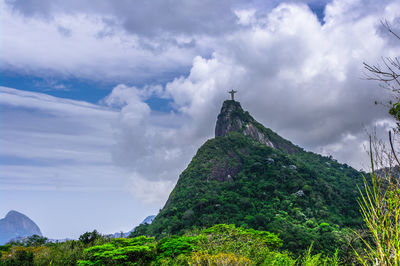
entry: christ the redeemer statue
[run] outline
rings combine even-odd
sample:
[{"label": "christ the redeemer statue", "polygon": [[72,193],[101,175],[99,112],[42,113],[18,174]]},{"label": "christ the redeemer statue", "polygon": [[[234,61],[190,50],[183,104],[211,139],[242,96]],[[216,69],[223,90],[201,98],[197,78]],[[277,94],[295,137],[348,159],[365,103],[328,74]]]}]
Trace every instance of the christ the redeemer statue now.
[{"label": "christ the redeemer statue", "polygon": [[230,93],[231,95],[232,101],[234,101],[234,94],[238,92],[236,91],[232,89],[232,90],[227,93]]}]

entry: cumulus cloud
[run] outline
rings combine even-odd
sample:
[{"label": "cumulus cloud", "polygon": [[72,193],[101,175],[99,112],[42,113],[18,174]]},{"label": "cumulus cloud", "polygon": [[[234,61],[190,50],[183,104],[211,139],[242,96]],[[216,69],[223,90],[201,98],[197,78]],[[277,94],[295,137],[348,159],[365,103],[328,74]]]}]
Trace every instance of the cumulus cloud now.
[{"label": "cumulus cloud", "polygon": [[[42,195],[44,190],[53,195],[54,213],[60,210],[57,197],[65,194],[65,207],[70,208],[64,220],[77,213],[76,206],[83,200],[92,200],[91,205],[81,205],[79,217],[105,222],[104,217],[96,218],[95,213],[103,213],[104,206],[119,213],[126,213],[128,198],[122,197],[121,202],[108,200],[129,191],[138,201],[132,202],[134,216],[147,214],[148,206],[162,206],[180,174],[206,139],[213,137],[215,122],[223,100],[229,97],[227,91],[233,88],[238,91],[236,98],[259,121],[284,137],[309,150],[333,157],[356,168],[368,169],[368,158],[364,149],[368,143],[367,132],[376,128],[377,135],[385,139],[389,128],[393,127],[385,106],[375,105],[375,101],[385,102],[391,95],[375,83],[364,79],[362,63],[377,64],[383,57],[400,55],[400,43],[382,27],[379,20],[386,19],[397,32],[400,27],[400,4],[393,0],[335,0],[263,1],[259,0],[211,1],[122,1],[98,0],[94,6],[92,1],[0,0],[1,47],[0,70],[17,74],[41,76],[48,84],[34,84],[68,92],[72,85],[64,82],[64,78],[73,78],[117,84],[108,96],[97,104],[54,97],[44,94],[0,87],[1,128],[0,141],[0,180],[1,196],[19,194],[20,205],[30,209],[28,191]],[[167,112],[154,111],[150,99],[165,98],[170,105]],[[17,202],[16,196],[8,196],[7,207]],[[99,211],[98,199],[104,200]],[[132,228],[129,220],[125,228]],[[125,207],[115,208],[114,203]],[[80,193],[80,198],[70,199]],[[87,229],[95,228],[93,222]]]},{"label": "cumulus cloud", "polygon": [[[4,52],[0,55],[0,70],[9,70],[44,77],[51,76],[85,78],[93,80],[108,80],[115,84],[119,82],[139,84],[171,81],[176,73],[185,73],[190,67],[191,60],[197,55],[208,57],[214,51],[214,47],[222,39],[230,34],[249,27],[249,19],[266,15],[280,1],[249,1],[245,0],[199,1],[164,1],[160,0],[142,1],[122,1],[100,0],[95,5],[90,1],[73,1],[0,0],[2,33],[0,43]],[[301,2],[313,4],[326,2],[324,1],[309,0]]]},{"label": "cumulus cloud", "polygon": [[[335,1],[326,8],[325,24],[321,25],[316,17],[307,6],[294,4],[281,4],[270,12],[267,17],[255,19],[245,18],[252,23],[251,29],[244,29],[231,35],[217,47],[211,58],[195,57],[189,76],[177,78],[165,86],[166,92],[170,94],[180,111],[189,115],[197,121],[197,136],[209,136],[208,128],[215,122],[215,116],[228,88],[238,88],[238,98],[246,108],[262,123],[307,149],[315,151],[329,152],[343,162],[348,162],[357,168],[361,166],[362,148],[358,146],[366,136],[364,132],[364,128],[372,128],[381,120],[388,117],[385,107],[373,105],[375,100],[387,101],[389,94],[374,83],[363,79],[362,62],[379,62],[381,56],[399,55],[400,49],[399,44],[393,45],[388,41],[390,36],[379,33],[380,18],[385,17],[395,22],[400,7],[399,3],[389,3],[367,15],[356,10],[363,9],[364,1]],[[356,148],[358,156],[347,156],[353,149],[349,142],[360,148]],[[343,19],[343,14],[352,19]],[[251,17],[252,11],[246,14]],[[345,136],[355,136],[350,139]],[[331,147],[343,147],[339,149]]]},{"label": "cumulus cloud", "polygon": [[2,15],[0,21],[2,28],[2,36],[0,43],[3,51],[0,55],[0,69],[44,77],[83,78],[100,81],[127,82],[142,82],[156,79],[160,80],[171,75],[171,73],[180,72],[189,65],[193,56],[201,51],[195,47],[185,46],[186,42],[192,42],[182,37],[171,43],[151,39],[143,40],[139,35],[127,33],[121,26],[110,26],[107,19],[114,19],[101,14],[73,13],[63,13],[48,19],[38,18],[37,16],[27,17],[20,13],[13,10],[10,5],[1,2],[0,6]]},{"label": "cumulus cloud", "polygon": [[17,10],[27,16],[42,16],[48,18],[52,17],[56,14],[82,12],[99,14],[112,15],[118,18],[125,29],[135,34],[147,36],[177,34],[195,35],[196,34],[213,34],[224,33],[232,28],[235,23],[236,18],[231,9],[241,1],[233,0],[214,1],[210,0],[202,1],[170,1],[154,0],[146,2],[140,1],[120,1],[100,0],[94,5],[89,1],[38,1],[34,0],[22,1],[11,1],[13,9]]},{"label": "cumulus cloud", "polygon": [[128,188],[133,195],[140,200],[146,203],[158,203],[161,207],[163,203],[164,204],[170,193],[175,185],[176,182],[171,180],[161,180],[157,181],[149,180],[140,176],[136,173],[132,173],[130,181],[128,184]]},{"label": "cumulus cloud", "polygon": [[[187,25],[173,26],[183,18],[173,18],[165,27],[150,23],[146,40],[155,43],[147,47],[139,36],[144,35],[128,24],[130,20],[123,14],[118,22],[115,15],[103,11],[111,8],[110,2],[104,1],[90,13],[84,14],[85,6],[76,2],[63,2],[53,6],[49,1],[37,6],[15,1],[12,6],[5,6],[5,23],[13,23],[13,31],[9,31],[2,40],[8,53],[1,53],[2,68],[10,67],[36,70],[51,69],[59,72],[96,78],[115,78],[132,75],[137,78],[165,71],[174,71],[182,66],[189,67],[188,74],[177,77],[165,84],[138,86],[119,85],[98,105],[56,98],[45,95],[2,88],[0,102],[9,112],[24,118],[8,119],[2,129],[1,141],[7,145],[3,156],[35,159],[81,162],[90,165],[106,165],[103,184],[110,182],[105,176],[113,171],[122,179],[117,183],[126,186],[145,202],[160,201],[157,195],[164,199],[200,145],[213,135],[216,117],[229,89],[238,89],[237,99],[257,120],[306,149],[330,155],[357,168],[363,167],[363,145],[366,139],[365,129],[376,127],[386,132],[387,109],[373,104],[375,100],[386,101],[388,94],[372,82],[363,80],[362,62],[378,63],[382,56],[399,55],[399,44],[381,29],[379,20],[386,17],[392,24],[399,20],[400,5],[392,1],[380,2],[379,7],[374,1],[336,0],[327,5],[323,25],[305,3],[286,3],[259,9],[258,2],[254,5],[237,3],[221,16],[221,27],[226,27],[234,14],[234,29],[225,29],[221,35],[218,28],[207,35],[209,24],[220,21],[203,10],[210,19],[194,29]],[[157,50],[159,39],[150,36],[159,29],[187,44],[195,38],[195,46],[184,46],[167,42],[167,46]],[[172,111],[167,113],[153,111],[145,101],[152,96],[171,100]],[[41,43],[26,50],[22,42],[19,47],[17,40],[28,24],[33,33],[25,36],[32,43]],[[40,31],[51,36],[49,45],[43,41]],[[45,184],[50,183],[46,168],[42,168]],[[8,167],[6,173],[17,173],[16,168]],[[19,134],[23,144],[11,139]],[[24,147],[36,156],[24,155]],[[74,178],[64,181],[81,180],[77,173]],[[199,17],[193,17],[193,24],[198,24]],[[59,43],[61,50],[51,50]],[[194,8],[188,4],[179,8]]]},{"label": "cumulus cloud", "polygon": [[143,96],[145,91],[123,85],[119,85],[113,89],[112,93],[104,99],[104,103],[110,106],[120,106],[118,119],[114,122],[115,136],[115,145],[113,149],[113,157],[116,164],[135,172],[147,179],[159,181],[166,180],[176,180],[179,174],[187,163],[202,140],[193,138],[193,134],[189,127],[188,119],[183,114],[152,112],[148,106],[144,101],[147,97]]}]

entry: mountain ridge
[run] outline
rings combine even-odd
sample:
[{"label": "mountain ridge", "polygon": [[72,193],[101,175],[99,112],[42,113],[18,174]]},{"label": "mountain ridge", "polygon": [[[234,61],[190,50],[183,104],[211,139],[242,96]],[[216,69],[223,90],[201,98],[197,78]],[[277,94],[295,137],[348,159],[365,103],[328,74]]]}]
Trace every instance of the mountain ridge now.
[{"label": "mountain ridge", "polygon": [[292,251],[303,250],[315,241],[317,249],[334,251],[335,247],[340,245],[347,228],[355,228],[361,224],[356,200],[358,196],[357,185],[363,184],[360,173],[347,165],[339,163],[331,158],[305,151],[259,123],[247,112],[242,109],[239,102],[229,100],[224,102],[217,120],[215,131],[216,138],[207,140],[199,149],[188,166],[180,176],[166,203],[151,225],[140,225],[135,232],[136,235],[144,234],[160,237],[172,234],[182,234],[186,231],[198,227],[208,227],[218,223],[232,223],[236,225],[274,232],[281,235],[287,248]]}]

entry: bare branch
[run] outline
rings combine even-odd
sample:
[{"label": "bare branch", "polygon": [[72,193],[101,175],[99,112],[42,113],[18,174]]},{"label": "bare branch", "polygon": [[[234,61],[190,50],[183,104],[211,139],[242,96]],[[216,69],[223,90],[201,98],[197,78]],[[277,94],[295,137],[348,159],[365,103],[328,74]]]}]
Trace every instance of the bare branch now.
[{"label": "bare branch", "polygon": [[383,22],[381,19],[381,24],[392,34],[397,38],[400,39],[400,37],[397,33],[392,30],[392,28],[386,19]]},{"label": "bare branch", "polygon": [[[376,65],[371,65],[364,62],[363,64],[365,69],[367,70],[366,79],[369,80],[373,80],[381,82],[385,85],[385,87],[398,94],[400,91],[400,59],[397,57],[394,58],[388,57],[382,59],[383,66],[378,64]],[[387,31],[400,40],[400,36],[394,31],[390,25],[387,20],[382,20],[381,23],[382,25]]]}]

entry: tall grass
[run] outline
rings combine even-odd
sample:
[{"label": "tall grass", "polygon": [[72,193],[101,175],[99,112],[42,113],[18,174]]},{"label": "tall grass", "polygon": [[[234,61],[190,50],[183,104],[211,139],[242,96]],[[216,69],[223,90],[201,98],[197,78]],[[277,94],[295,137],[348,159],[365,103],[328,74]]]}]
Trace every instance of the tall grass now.
[{"label": "tall grass", "polygon": [[359,188],[361,196],[358,201],[363,219],[365,223],[367,233],[367,237],[359,236],[364,246],[363,252],[355,251],[358,261],[364,265],[400,265],[400,191],[397,179],[392,171],[379,171],[378,174],[375,170],[371,144],[370,149],[371,166],[372,170],[370,183],[369,184],[364,176],[364,192]]},{"label": "tall grass", "polygon": [[338,250],[336,250],[335,254],[331,257],[323,257],[321,253],[314,255],[311,254],[312,248],[312,243],[311,245],[304,253],[302,257],[298,259],[298,263],[294,265],[303,266],[313,266],[317,265],[330,266],[338,266],[339,264]]}]

